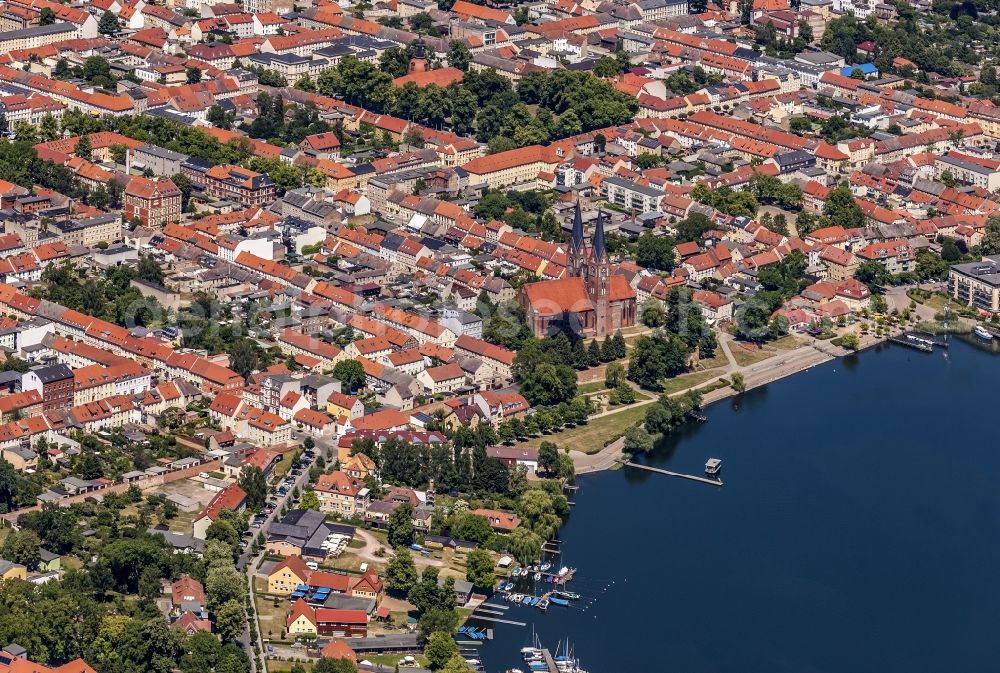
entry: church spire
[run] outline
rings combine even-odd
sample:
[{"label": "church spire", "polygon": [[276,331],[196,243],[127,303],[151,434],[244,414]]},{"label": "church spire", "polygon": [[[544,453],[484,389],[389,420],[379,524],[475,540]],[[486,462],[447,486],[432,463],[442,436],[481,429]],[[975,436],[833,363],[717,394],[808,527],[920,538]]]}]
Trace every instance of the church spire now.
[{"label": "church spire", "polygon": [[600,260],[606,256],[606,246],[604,228],[604,222],[603,211],[599,209],[593,240],[592,257],[595,261]]},{"label": "church spire", "polygon": [[572,249],[575,251],[581,251],[584,245],[584,230],[580,205],[579,200],[576,202],[572,232]]}]

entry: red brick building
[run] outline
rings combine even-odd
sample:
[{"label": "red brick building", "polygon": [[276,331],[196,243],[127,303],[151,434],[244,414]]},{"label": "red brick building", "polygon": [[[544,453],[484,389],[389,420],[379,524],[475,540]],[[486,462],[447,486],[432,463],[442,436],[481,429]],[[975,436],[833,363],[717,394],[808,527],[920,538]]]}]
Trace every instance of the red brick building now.
[{"label": "red brick building", "polygon": [[567,276],[556,280],[543,281],[524,285],[518,299],[525,309],[528,322],[536,336],[543,337],[555,329],[568,329],[585,337],[604,337],[620,329],[635,325],[637,313],[637,296],[624,275],[612,273],[604,235],[603,215],[599,213],[591,246],[585,244],[581,213],[578,205],[575,213]]},{"label": "red brick building", "polygon": [[133,177],[124,191],[124,213],[129,220],[138,219],[145,226],[163,226],[170,222],[180,222],[182,195],[180,189],[169,179],[154,180],[141,177]]}]

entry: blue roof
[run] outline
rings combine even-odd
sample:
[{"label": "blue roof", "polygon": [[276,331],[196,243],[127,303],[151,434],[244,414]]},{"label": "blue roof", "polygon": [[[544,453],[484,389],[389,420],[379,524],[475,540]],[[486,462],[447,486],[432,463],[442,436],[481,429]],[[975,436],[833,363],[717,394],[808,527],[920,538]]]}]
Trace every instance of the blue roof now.
[{"label": "blue roof", "polygon": [[859,64],[845,67],[841,70],[841,75],[849,77],[856,70],[861,70],[862,73],[866,75],[870,75],[878,73],[878,69],[873,63],[867,63],[863,64]]}]

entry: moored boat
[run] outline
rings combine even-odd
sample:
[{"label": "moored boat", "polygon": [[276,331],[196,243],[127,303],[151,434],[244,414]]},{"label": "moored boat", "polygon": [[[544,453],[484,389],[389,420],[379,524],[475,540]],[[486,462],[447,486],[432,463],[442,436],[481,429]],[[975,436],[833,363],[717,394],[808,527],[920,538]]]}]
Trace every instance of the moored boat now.
[{"label": "moored boat", "polygon": [[974,333],[976,337],[982,340],[987,341],[993,341],[994,336],[991,332],[981,325],[976,325],[974,329]]}]

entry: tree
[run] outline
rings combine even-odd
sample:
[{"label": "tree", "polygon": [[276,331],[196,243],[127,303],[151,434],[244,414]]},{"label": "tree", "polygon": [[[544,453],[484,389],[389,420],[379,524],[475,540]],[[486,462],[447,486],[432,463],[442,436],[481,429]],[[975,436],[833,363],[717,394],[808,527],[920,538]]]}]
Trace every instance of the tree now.
[{"label": "tree", "polygon": [[388,522],[388,540],[390,545],[394,547],[405,546],[412,544],[414,539],[414,527],[412,519],[413,511],[412,505],[405,503],[395,509],[390,515]]},{"label": "tree", "polygon": [[454,655],[458,654],[458,648],[454,639],[449,633],[441,632],[436,632],[431,634],[424,651],[424,655],[428,660],[433,669],[439,669],[444,667]]},{"label": "tree", "polygon": [[12,531],[6,538],[0,551],[0,557],[14,563],[18,563],[25,566],[30,570],[36,569],[40,559],[40,552],[41,542],[37,534],[31,530],[23,530],[21,531]]},{"label": "tree", "polygon": [[650,451],[654,446],[653,438],[645,428],[641,425],[632,425],[626,431],[624,437],[624,443],[623,447],[624,451],[630,454],[635,454]]},{"label": "tree", "polygon": [[513,530],[508,537],[507,544],[508,551],[512,554],[523,564],[530,564],[538,560],[540,553],[543,540],[537,534],[525,527],[518,527]]},{"label": "tree", "polygon": [[158,263],[153,257],[145,255],[141,257],[137,270],[136,277],[139,279],[155,285],[163,286],[164,275]]},{"label": "tree", "polygon": [[232,549],[236,549],[239,545],[240,539],[239,533],[233,525],[228,521],[219,518],[211,523],[206,530],[206,541],[212,540],[216,540],[224,543]]},{"label": "tree", "polygon": [[551,405],[570,400],[575,396],[577,387],[576,374],[573,368],[567,365],[558,365],[550,363],[542,363],[532,371],[525,373],[521,380],[521,392],[533,406],[542,405]]},{"label": "tree", "polygon": [[418,34],[431,35],[434,31],[434,22],[432,17],[426,12],[421,11],[411,17],[410,22],[410,27],[412,31]]},{"label": "tree", "polygon": [[471,667],[465,660],[461,654],[454,654],[441,671],[441,673],[471,673],[473,669]]},{"label": "tree", "polygon": [[193,185],[191,180],[188,176],[178,173],[171,177],[171,180],[174,184],[181,192],[181,203],[182,211],[186,212],[189,208],[190,197],[193,189]]},{"label": "tree", "polygon": [[605,384],[607,388],[612,389],[616,388],[624,384],[627,377],[625,368],[620,362],[612,362],[607,365],[605,377]]},{"label": "tree", "polygon": [[189,84],[192,84],[200,82],[202,78],[202,72],[199,68],[195,67],[188,67],[186,70],[186,79]]},{"label": "tree", "polygon": [[230,365],[233,370],[245,379],[249,377],[257,368],[259,361],[257,351],[252,342],[246,338],[242,338],[235,341],[230,348]]},{"label": "tree", "polygon": [[636,263],[645,267],[663,271],[669,271],[674,268],[676,255],[672,240],[665,236],[655,236],[649,231],[639,237],[637,246]]},{"label": "tree", "polygon": [[674,335],[668,335],[662,332],[654,332],[653,334],[639,338],[629,359],[628,372],[628,379],[649,390],[660,390],[662,379],[673,377],[686,370],[689,348],[682,338]]},{"label": "tree", "polygon": [[463,42],[458,40],[454,40],[450,42],[447,54],[447,59],[449,66],[462,70],[463,72],[468,71],[471,61],[472,56],[468,46]]},{"label": "tree", "polygon": [[489,552],[482,548],[478,548],[469,552],[466,561],[466,579],[474,584],[474,586],[484,590],[492,589],[496,581],[493,559]]},{"label": "tree", "polygon": [[364,369],[361,363],[355,360],[342,360],[336,364],[333,370],[333,377],[339,380],[346,389],[351,392],[361,389],[365,383],[365,374]]},{"label": "tree", "polygon": [[242,635],[246,621],[246,616],[242,601],[232,599],[224,603],[214,612],[216,629],[224,643],[236,641]]},{"label": "tree", "polygon": [[453,516],[450,526],[451,536],[457,539],[475,542],[481,545],[486,544],[493,536],[492,528],[487,518],[466,511]]},{"label": "tree", "polygon": [[51,8],[47,7],[43,7],[40,12],[40,25],[51,25],[55,23],[57,17],[55,13]]},{"label": "tree", "polygon": [[91,160],[93,150],[91,141],[88,135],[84,135],[78,140],[74,151],[75,155],[86,160]]},{"label": "tree", "polygon": [[551,472],[558,468],[559,460],[558,447],[552,442],[545,441],[541,443],[538,453],[538,465],[546,472]]},{"label": "tree", "polygon": [[99,32],[106,35],[117,33],[120,27],[117,15],[109,10],[107,10],[102,15],[98,26]]},{"label": "tree", "polygon": [[246,584],[246,577],[230,563],[210,568],[206,573],[205,590],[207,607],[214,612],[229,601],[237,601],[242,604],[247,593]]},{"label": "tree", "polygon": [[746,386],[745,379],[742,373],[738,372],[734,372],[731,377],[731,385],[733,389],[736,393],[741,394],[746,391]]},{"label": "tree", "polygon": [[356,665],[348,659],[340,658],[335,659],[327,657],[321,657],[316,663],[313,669],[313,673],[356,673],[357,669]]},{"label": "tree", "polygon": [[128,149],[126,145],[120,143],[116,143],[111,145],[109,149],[112,161],[120,165],[125,165],[127,161]]},{"label": "tree", "polygon": [[420,580],[413,559],[405,547],[398,547],[394,555],[386,567],[385,575],[387,588],[394,591],[407,592]]},{"label": "tree", "polygon": [[238,485],[247,493],[247,506],[250,510],[255,511],[260,510],[264,505],[267,495],[267,485],[265,477],[262,470],[258,467],[250,465],[242,467],[238,480]]},{"label": "tree", "polygon": [[845,228],[859,228],[864,226],[865,217],[863,212],[855,200],[850,188],[846,183],[842,183],[830,191],[823,208],[823,214],[832,226],[841,226]]},{"label": "tree", "polygon": [[321,503],[317,494],[314,490],[307,490],[302,497],[299,506],[303,509],[310,509],[315,511],[319,511],[321,507]]}]

